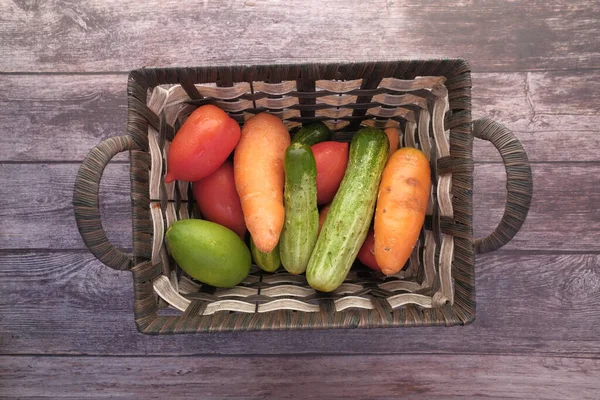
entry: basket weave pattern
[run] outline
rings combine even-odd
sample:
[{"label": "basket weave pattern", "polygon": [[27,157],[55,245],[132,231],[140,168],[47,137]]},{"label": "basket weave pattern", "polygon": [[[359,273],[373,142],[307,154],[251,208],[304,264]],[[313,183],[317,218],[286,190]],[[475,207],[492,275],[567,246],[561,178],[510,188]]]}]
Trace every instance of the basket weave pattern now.
[{"label": "basket weave pattern", "polygon": [[[131,72],[128,89],[129,99],[128,133],[136,143],[131,155],[134,249],[135,317],[140,331],[150,333],[267,329],[304,329],[346,327],[373,327],[465,324],[474,318],[474,253],[472,233],[472,140],[470,106],[470,76],[467,64],[461,60],[277,66],[164,69],[144,69]],[[401,145],[420,148],[431,160],[433,189],[422,234],[404,270],[390,278],[362,267],[353,268],[342,286],[332,293],[319,293],[309,287],[304,276],[294,276],[285,272],[265,273],[254,266],[246,280],[233,289],[216,289],[193,281],[182,272],[168,254],[163,233],[175,220],[200,216],[193,200],[190,183],[181,181],[163,184],[168,146],[186,117],[200,104],[216,104],[240,123],[257,113],[267,111],[280,117],[291,131],[305,122],[324,121],[333,132],[335,140],[350,141],[360,124],[381,127],[395,127],[401,131]],[[162,315],[165,304],[180,311],[180,315]]]}]

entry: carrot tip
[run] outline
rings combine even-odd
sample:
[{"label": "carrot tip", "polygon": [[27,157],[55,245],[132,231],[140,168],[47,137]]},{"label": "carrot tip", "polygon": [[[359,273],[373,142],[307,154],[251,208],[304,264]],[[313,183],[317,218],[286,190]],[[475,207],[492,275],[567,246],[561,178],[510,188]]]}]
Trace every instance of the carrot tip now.
[{"label": "carrot tip", "polygon": [[386,269],[382,268],[381,271],[384,275],[388,276],[396,274],[399,271],[396,271],[392,269]]}]

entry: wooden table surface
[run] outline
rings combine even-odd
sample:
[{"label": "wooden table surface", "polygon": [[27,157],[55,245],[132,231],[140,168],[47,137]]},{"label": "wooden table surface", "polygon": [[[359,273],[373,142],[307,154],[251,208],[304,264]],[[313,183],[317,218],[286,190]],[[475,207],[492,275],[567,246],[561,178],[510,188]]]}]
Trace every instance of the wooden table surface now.
[{"label": "wooden table surface", "polygon": [[[600,2],[576,0],[536,1],[454,1],[390,0],[353,2],[346,0],[230,1],[0,0],[0,398],[162,397],[229,398],[391,398],[402,395],[426,399],[437,397],[600,398]],[[137,333],[132,313],[133,289],[131,275],[104,267],[86,250],[75,226],[71,202],[75,174],[86,153],[102,139],[124,133],[126,122],[126,83],[128,70],[146,66],[183,66],[324,61],[366,61],[461,56],[472,64],[474,117],[490,116],[513,130],[528,152],[533,168],[535,192],[529,216],[520,233],[503,249],[476,259],[477,320],[467,327],[358,330],[297,331],[166,336],[147,336]],[[491,232],[503,213],[505,177],[500,157],[489,143],[475,142],[474,224],[476,237]],[[101,186],[103,223],[111,240],[121,248],[131,249],[131,228],[127,156],[120,156],[108,166]]]}]

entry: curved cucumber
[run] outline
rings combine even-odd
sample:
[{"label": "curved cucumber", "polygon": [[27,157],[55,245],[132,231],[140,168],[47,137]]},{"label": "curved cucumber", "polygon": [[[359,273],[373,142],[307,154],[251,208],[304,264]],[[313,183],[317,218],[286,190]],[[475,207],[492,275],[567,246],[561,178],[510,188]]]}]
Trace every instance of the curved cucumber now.
[{"label": "curved cucumber", "polygon": [[319,214],[317,206],[316,177],[316,162],[309,146],[301,143],[292,143],[286,151],[284,164],[285,176],[284,198],[285,214],[284,226],[280,238],[280,254],[282,265],[289,273],[298,274],[305,272],[309,260],[318,236],[318,222]]},{"label": "curved cucumber", "polygon": [[389,143],[386,135],[383,131],[373,128],[362,128],[354,136],[351,143],[348,166],[339,189],[332,202],[311,257],[306,272],[308,282],[314,289],[325,292],[330,292],[340,286],[346,277],[367,234],[373,216],[380,181],[387,159],[389,148]]},{"label": "curved cucumber", "polygon": [[250,236],[250,246],[252,257],[257,265],[263,270],[267,272],[273,272],[277,270],[281,264],[279,250],[279,243],[271,252],[267,253],[261,252],[256,246],[252,238]]},{"label": "curved cucumber", "polygon": [[330,140],[330,130],[324,123],[320,122],[316,122],[302,127],[294,136],[292,143],[300,143],[309,146],[316,144],[321,142]]}]

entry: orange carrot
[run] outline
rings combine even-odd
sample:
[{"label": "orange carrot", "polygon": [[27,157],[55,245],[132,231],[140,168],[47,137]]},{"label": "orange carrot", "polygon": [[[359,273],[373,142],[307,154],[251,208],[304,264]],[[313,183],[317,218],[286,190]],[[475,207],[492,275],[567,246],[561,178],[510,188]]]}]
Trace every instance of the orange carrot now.
[{"label": "orange carrot", "polygon": [[261,113],[247,120],[242,129],[241,138],[234,155],[234,175],[236,188],[240,198],[245,222],[257,248],[262,252],[271,252],[277,244],[283,227],[284,219],[283,191],[284,187],[284,158],[285,152],[290,143],[290,136],[283,122],[276,116],[265,113]]},{"label": "orange carrot", "polygon": [[379,189],[375,218],[374,230],[375,234],[375,258],[383,273],[387,275],[392,275],[400,271],[408,259],[417,240],[424,221],[430,192],[431,183],[429,162],[421,151],[414,148],[402,148],[394,153],[384,169]]},{"label": "orange carrot", "polygon": [[395,128],[388,128],[384,130],[388,138],[390,146],[389,150],[388,161],[396,150],[398,149],[399,145],[399,133],[397,129]]},{"label": "orange carrot", "polygon": [[328,204],[322,208],[319,214],[319,224],[318,233],[320,233],[322,227],[331,204]]}]

